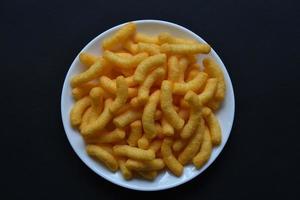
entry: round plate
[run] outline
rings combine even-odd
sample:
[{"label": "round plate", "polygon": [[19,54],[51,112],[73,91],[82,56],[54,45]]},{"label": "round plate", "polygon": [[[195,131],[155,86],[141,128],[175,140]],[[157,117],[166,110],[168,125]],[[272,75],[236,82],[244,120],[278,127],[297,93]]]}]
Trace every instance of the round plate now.
[{"label": "round plate", "polygon": [[[200,64],[203,58],[209,56],[216,60],[224,73],[227,89],[226,96],[222,106],[216,113],[218,119],[222,130],[222,141],[221,145],[213,149],[212,155],[207,163],[202,168],[198,170],[192,165],[185,166],[184,171],[181,177],[176,177],[166,170],[159,174],[154,181],[149,181],[135,178],[129,181],[124,180],[120,172],[113,173],[100,163],[88,156],[85,150],[85,144],[79,132],[71,126],[69,116],[70,110],[74,103],[71,92],[70,79],[73,75],[80,73],[84,68],[79,60],[79,56],[77,56],[71,65],[64,82],[61,99],[61,110],[63,125],[68,139],[73,149],[80,158],[89,168],[102,177],[111,182],[124,187],[137,190],[150,191],[168,189],[182,184],[192,179],[204,171],[218,156],[224,147],[230,134],[233,122],[235,105],[234,100],[234,94],[231,81],[227,71],[222,61],[213,49],[209,55],[197,57]],[[137,25],[138,32],[149,34],[157,34],[163,32],[168,32],[175,36],[194,39],[200,42],[205,43],[203,39],[189,30],[181,26],[168,22],[156,20],[140,20],[135,22]],[[121,24],[110,29],[104,32],[95,38],[82,49],[82,51],[99,55],[102,51],[100,48],[100,44],[104,38],[106,38],[110,36],[124,24]]]}]

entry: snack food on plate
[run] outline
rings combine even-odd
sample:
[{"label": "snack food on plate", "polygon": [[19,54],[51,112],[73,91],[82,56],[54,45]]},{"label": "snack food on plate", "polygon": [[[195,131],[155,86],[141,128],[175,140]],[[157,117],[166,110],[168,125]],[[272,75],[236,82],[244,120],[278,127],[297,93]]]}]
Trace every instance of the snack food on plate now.
[{"label": "snack food on plate", "polygon": [[[83,71],[71,78],[72,94],[75,102],[70,112],[70,122],[81,134],[86,144],[86,152],[113,172],[120,171],[126,181],[139,176],[150,181],[155,179],[160,172],[168,170],[176,176],[182,176],[185,166],[190,164],[195,165],[197,169],[201,168],[209,159],[214,147],[220,145],[222,141],[222,131],[217,118],[214,112],[221,106],[226,94],[226,87],[223,72],[216,62],[208,55],[212,49],[209,45],[187,38],[179,38],[165,32],[155,35],[149,35],[142,33],[138,33],[135,23],[127,23],[110,37],[104,39],[101,45],[102,55],[91,54],[87,52],[80,53],[79,59],[83,66]],[[196,60],[199,53],[204,57],[203,62]]]}]

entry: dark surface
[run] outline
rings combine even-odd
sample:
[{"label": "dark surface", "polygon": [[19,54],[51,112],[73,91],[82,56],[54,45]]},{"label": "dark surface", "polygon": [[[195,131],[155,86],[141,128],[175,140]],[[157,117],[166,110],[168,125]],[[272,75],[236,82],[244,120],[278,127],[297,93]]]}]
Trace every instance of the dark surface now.
[{"label": "dark surface", "polygon": [[[2,1],[0,2],[1,92],[1,162],[0,193],[1,199],[19,199],[23,198],[42,199],[68,198],[73,199],[119,199],[128,196],[141,199],[148,197],[156,198],[162,195],[169,199],[173,198],[184,199],[255,199],[264,197],[268,199],[296,199],[300,197],[299,186],[300,181],[299,170],[300,166],[299,129],[300,104],[299,88],[299,44],[299,3],[295,1],[232,1],[202,1],[170,3],[152,0],[148,2],[138,1],[118,3],[114,1],[73,2],[59,1],[44,2],[35,0],[19,1]],[[61,123],[60,106],[60,98],[62,86],[66,72],[77,53],[94,37],[111,27],[124,22],[137,19],[160,19],[180,24],[197,33],[213,46],[225,64],[233,82],[236,98],[236,110],[234,126],[229,141],[218,159],[207,171],[190,182],[176,188],[159,192],[143,193],[125,189],[108,182],[95,174],[83,164],[73,151],[67,140]]]}]

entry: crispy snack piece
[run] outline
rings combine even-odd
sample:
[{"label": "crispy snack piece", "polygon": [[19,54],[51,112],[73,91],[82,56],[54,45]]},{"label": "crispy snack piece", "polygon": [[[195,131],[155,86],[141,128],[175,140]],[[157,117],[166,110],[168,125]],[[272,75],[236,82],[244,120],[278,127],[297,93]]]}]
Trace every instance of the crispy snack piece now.
[{"label": "crispy snack piece", "polygon": [[127,162],[123,159],[119,159],[118,162],[120,170],[124,178],[124,179],[128,180],[132,179],[133,175],[131,171],[127,168],[125,164]]},{"label": "crispy snack piece", "polygon": [[142,137],[142,124],[140,120],[137,120],[130,124],[130,131],[129,135],[127,139],[127,143],[131,146],[136,147],[137,145],[138,140]]},{"label": "crispy snack piece", "polygon": [[161,54],[160,53],[160,48],[159,46],[155,44],[145,43],[138,43],[138,52],[145,52],[151,55]]},{"label": "crispy snack piece", "polygon": [[163,32],[158,35],[158,39],[160,44],[168,43],[173,44],[196,44],[198,43],[194,40],[182,38],[175,37],[170,34],[166,32]]},{"label": "crispy snack piece", "polygon": [[135,121],[141,119],[142,115],[142,111],[130,109],[126,111],[125,112],[118,116],[113,119],[113,122],[117,127],[122,128]]},{"label": "crispy snack piece", "polygon": [[193,163],[198,169],[202,167],[209,159],[212,151],[212,146],[211,137],[208,129],[206,126],[204,133],[203,140],[201,145],[200,150],[197,154],[193,159]]},{"label": "crispy snack piece", "polygon": [[84,97],[75,103],[70,113],[70,120],[72,125],[75,126],[79,125],[81,122],[84,111],[91,105],[91,101],[90,97]]},{"label": "crispy snack piece", "polygon": [[158,139],[156,139],[152,141],[149,147],[150,150],[151,148],[154,152],[158,152],[160,149],[162,144],[162,140]]},{"label": "crispy snack piece", "polygon": [[128,40],[124,43],[123,47],[127,50],[132,54],[136,54],[138,51],[138,45],[133,42],[134,41]]},{"label": "crispy snack piece", "polygon": [[179,155],[178,157],[178,161],[183,165],[185,165],[193,159],[193,158],[197,153],[198,152],[202,142],[205,129],[205,126],[204,121],[201,117],[200,122],[200,123],[195,133],[184,149]]},{"label": "crispy snack piece", "polygon": [[[101,76],[99,80],[100,81],[100,85],[103,89],[112,94],[116,95],[117,91],[117,89],[116,82],[105,76]],[[137,88],[128,88],[128,97],[131,98],[137,96],[138,91]]]},{"label": "crispy snack piece", "polygon": [[118,165],[117,161],[112,154],[111,154],[103,148],[99,146],[95,145],[87,145],[86,148],[87,153],[91,156],[95,157],[100,161],[104,163],[111,171],[117,171],[118,167]]},{"label": "crispy snack piece", "polygon": [[189,62],[189,60],[185,57],[181,57],[179,60],[178,67],[179,69],[179,73],[178,82],[184,82],[184,78],[185,72],[188,66]]},{"label": "crispy snack piece", "polygon": [[95,87],[99,86],[99,83],[95,82],[90,82],[80,85],[80,87],[76,87],[72,89],[72,94],[75,100],[78,100],[85,96],[89,94],[90,90]]},{"label": "crispy snack piece", "polygon": [[181,138],[186,139],[190,138],[197,128],[198,125],[201,119],[202,111],[201,113],[202,105],[198,98],[197,94],[191,91],[189,91],[185,96],[184,98],[189,104],[191,108],[191,113],[188,121],[185,125],[180,134]]},{"label": "crispy snack piece", "polygon": [[133,35],[135,34],[136,30],[136,25],[133,23],[127,23],[127,24],[123,26],[114,34],[110,37],[103,40],[102,44],[102,48],[104,49],[108,49],[110,50],[115,48],[126,41],[129,38]]},{"label": "crispy snack piece", "polygon": [[174,55],[173,55],[169,57],[168,62],[168,80],[172,81],[173,82],[177,82],[179,79],[180,75],[180,71],[178,58]]},{"label": "crispy snack piece", "polygon": [[79,74],[75,75],[71,78],[71,86],[74,88],[79,86],[84,83],[86,83],[100,76],[105,73],[109,70],[109,65],[107,61],[106,61],[102,58],[100,58],[89,68],[85,71]]},{"label": "crispy snack piece", "polygon": [[216,78],[218,79],[217,90],[216,88],[215,96],[214,96],[216,100],[220,102],[221,101],[224,99],[226,90],[226,86],[223,72],[216,62],[216,61],[210,58],[206,58],[203,60],[204,70],[209,76],[209,77]]},{"label": "crispy snack piece", "polygon": [[171,172],[177,176],[181,176],[183,171],[183,167],[180,162],[176,159],[172,152],[171,146],[172,144],[172,140],[169,138],[165,138],[163,141],[161,148],[161,151],[163,159],[165,164]]},{"label": "crispy snack piece", "polygon": [[163,169],[165,165],[162,159],[155,159],[148,161],[140,161],[129,159],[128,159],[125,164],[128,169],[136,171],[154,171]]},{"label": "crispy snack piece", "polygon": [[184,125],[184,120],[180,118],[176,111],[175,110],[173,105],[172,104],[172,91],[171,82],[166,80],[162,82],[161,91],[160,105],[163,112],[164,116],[169,123],[177,130],[181,129]]},{"label": "crispy snack piece", "polygon": [[172,148],[174,152],[179,152],[187,145],[188,141],[189,140],[177,139],[173,142],[172,147]]},{"label": "crispy snack piece", "polygon": [[161,121],[162,129],[162,133],[166,136],[170,136],[174,135],[174,129],[168,121],[163,117]]},{"label": "crispy snack piece", "polygon": [[88,142],[90,144],[94,144],[109,143],[113,143],[118,142],[124,139],[125,137],[125,131],[121,129],[117,128],[116,129],[110,132],[105,131],[101,133],[88,137],[85,138],[86,142]]},{"label": "crispy snack piece", "polygon": [[161,49],[159,50],[163,53],[172,54],[207,54],[210,52],[211,48],[208,44],[202,44],[198,43],[200,44],[165,44],[161,45]]},{"label": "crispy snack piece", "polygon": [[91,100],[91,104],[93,111],[97,113],[98,114],[100,114],[104,106],[103,98],[105,94],[104,90],[100,87],[95,87],[92,89],[91,90],[89,94]]},{"label": "crispy snack piece", "polygon": [[148,101],[150,90],[153,85],[155,82],[156,81],[161,78],[165,75],[165,70],[162,68],[160,67],[154,70],[147,76],[145,80],[142,84],[138,90],[138,98],[142,103],[146,103]]},{"label": "crispy snack piece", "polygon": [[216,92],[218,80],[215,78],[211,78],[209,79],[208,79],[205,87],[203,91],[203,92],[198,95],[200,101],[203,105],[210,101],[212,99],[213,99],[215,92]]},{"label": "crispy snack piece", "polygon": [[117,90],[116,93],[116,97],[112,104],[110,105],[109,110],[114,114],[118,111],[119,111],[121,107],[123,107],[126,103],[128,96],[128,87],[124,77],[122,76],[118,76],[116,80],[116,86]]},{"label": "crispy snack piece", "polygon": [[136,33],[134,36],[134,41],[137,43],[146,43],[157,44],[159,43],[158,38],[157,36],[152,36],[140,33]]},{"label": "crispy snack piece", "polygon": [[145,135],[145,133],[138,141],[138,147],[141,149],[146,149],[144,150],[149,149],[149,146],[152,139],[148,139]]},{"label": "crispy snack piece", "polygon": [[138,171],[137,173],[143,178],[151,181],[155,179],[158,173],[156,172],[158,171]]},{"label": "crispy snack piece", "polygon": [[139,65],[138,65],[134,74],[134,81],[139,82],[137,83],[142,83],[149,72],[154,69],[165,64],[166,62],[166,55],[164,54],[156,54],[158,55],[151,56],[142,61]]},{"label": "crispy snack piece", "polygon": [[106,50],[103,55],[104,56],[102,57],[115,66],[116,66],[121,69],[133,69],[137,67],[139,63],[143,61],[144,59],[148,57],[148,54],[144,52],[142,53],[140,53],[130,57],[121,55],[119,55],[110,51]]},{"label": "crispy snack piece", "polygon": [[95,55],[88,53],[82,52],[81,54],[80,52],[79,58],[80,62],[86,67],[88,68],[96,62],[99,57]]},{"label": "crispy snack piece", "polygon": [[210,112],[205,116],[205,120],[209,129],[211,136],[211,140],[213,145],[216,146],[220,144],[222,139],[221,130],[218,120],[211,110],[208,108]]},{"label": "crispy snack piece", "polygon": [[183,95],[189,91],[199,92],[206,82],[208,75],[207,74],[203,72],[199,72],[195,78],[186,83],[174,83],[173,92],[174,94]]},{"label": "crispy snack piece", "polygon": [[155,157],[155,152],[152,150],[146,150],[140,149],[136,147],[132,147],[127,145],[115,145],[113,148],[114,153],[118,156],[122,156],[130,158],[136,160],[153,160]]},{"label": "crispy snack piece", "polygon": [[90,135],[96,132],[104,129],[106,125],[110,122],[113,117],[112,113],[109,111],[109,107],[112,102],[112,99],[106,99],[105,102],[104,109],[103,111],[97,119],[89,124],[83,129],[82,130],[82,134],[85,135]]},{"label": "crispy snack piece", "polygon": [[145,135],[146,138],[149,139],[153,139],[157,134],[155,124],[155,115],[157,104],[159,103],[160,97],[160,91],[158,90],[151,94],[151,95],[148,102],[145,107],[143,112],[142,119],[143,128]]}]

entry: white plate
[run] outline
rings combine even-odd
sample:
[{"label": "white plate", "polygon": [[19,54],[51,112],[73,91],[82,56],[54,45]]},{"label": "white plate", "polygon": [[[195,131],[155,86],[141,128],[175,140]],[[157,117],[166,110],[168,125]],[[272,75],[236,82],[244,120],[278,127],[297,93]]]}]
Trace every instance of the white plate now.
[{"label": "white plate", "polygon": [[[182,184],[192,179],[204,171],[219,155],[227,141],[233,124],[235,104],[234,101],[234,94],[232,84],[230,78],[224,65],[219,57],[213,49],[209,55],[217,61],[224,73],[227,89],[226,96],[223,105],[217,113],[217,117],[219,120],[222,131],[222,141],[221,145],[214,149],[210,158],[204,167],[198,170],[193,165],[185,166],[183,175],[180,177],[176,177],[168,171],[162,172],[153,182],[139,179],[134,179],[129,181],[124,180],[120,172],[113,173],[107,169],[100,163],[88,156],[85,150],[85,144],[78,131],[70,126],[69,114],[74,102],[71,92],[70,79],[73,75],[77,74],[82,71],[83,67],[79,61],[78,54],[73,62],[66,76],[63,87],[61,101],[61,111],[64,128],[68,139],[73,149],[80,158],[89,168],[102,177],[111,182],[124,187],[137,190],[150,191],[168,189]],[[150,34],[157,34],[161,32],[168,32],[176,36],[181,37],[194,39],[200,42],[205,42],[203,39],[184,27],[168,22],[156,20],[142,20],[138,21],[135,21],[139,32]],[[109,36],[122,26],[122,24],[109,29],[95,38],[82,49],[82,52],[87,52],[97,54],[101,54],[100,45],[101,41]],[[199,56],[199,63],[203,57]]]}]

